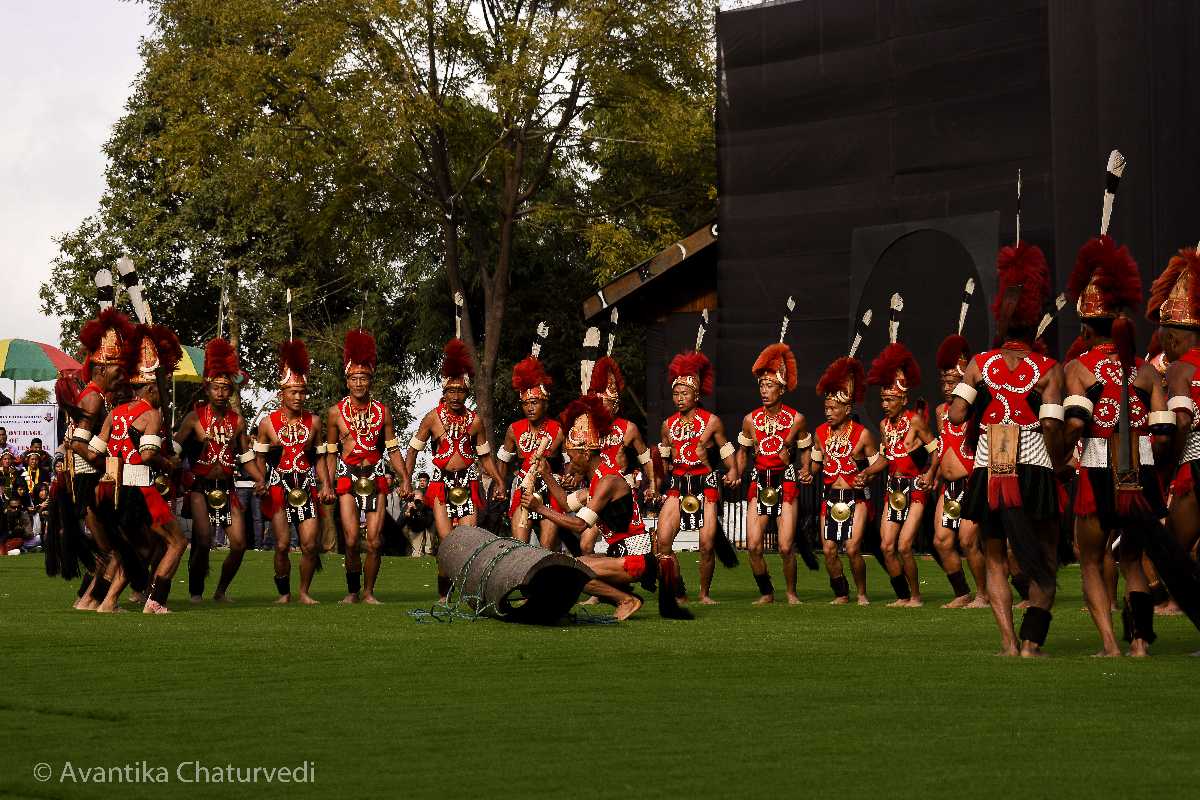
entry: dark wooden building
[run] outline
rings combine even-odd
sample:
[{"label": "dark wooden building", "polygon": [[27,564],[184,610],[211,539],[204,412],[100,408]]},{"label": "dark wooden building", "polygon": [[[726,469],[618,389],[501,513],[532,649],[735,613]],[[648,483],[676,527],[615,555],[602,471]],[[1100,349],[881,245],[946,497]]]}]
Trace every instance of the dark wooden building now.
[{"label": "dark wooden building", "polygon": [[[860,354],[869,361],[886,340],[886,300],[894,290],[905,294],[902,335],[923,362],[925,395],[936,395],[933,350],[955,323],[963,282],[974,276],[979,285],[966,333],[978,347],[990,339],[995,252],[1015,238],[1015,175],[1023,174],[1022,237],[1043,247],[1061,288],[1080,245],[1097,231],[1105,161],[1110,150],[1119,148],[1128,160],[1111,232],[1131,249],[1148,283],[1177,248],[1200,240],[1200,3],[1178,0],[792,0],[721,12],[717,15],[718,77],[719,240],[675,264],[660,280],[676,280],[696,297],[680,304],[653,302],[659,326],[647,342],[649,378],[694,337],[696,308],[713,307],[714,323],[705,349],[717,367],[716,408],[729,426],[758,402],[749,366],[761,347],[777,338],[785,298],[793,294],[798,304],[788,336],[800,363],[800,387],[790,401],[812,416],[820,413],[813,387],[824,365],[847,348],[854,320],[869,306],[878,316]],[[1069,310],[1050,334],[1052,350],[1069,342],[1077,324]],[[660,293],[653,280],[608,302],[633,305],[641,292]]]}]

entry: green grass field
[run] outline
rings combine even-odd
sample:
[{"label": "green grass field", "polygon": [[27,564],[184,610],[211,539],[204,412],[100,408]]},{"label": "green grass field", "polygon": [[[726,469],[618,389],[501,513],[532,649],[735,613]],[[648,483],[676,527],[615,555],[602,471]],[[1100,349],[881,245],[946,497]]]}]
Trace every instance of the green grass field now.
[{"label": "green grass field", "polygon": [[[432,560],[387,559],[381,575],[381,607],[340,607],[341,559],[334,555],[314,583],[321,607],[272,607],[271,555],[252,552],[233,586],[236,606],[188,605],[185,584],[176,583],[170,616],[102,616],[70,610],[74,587],[44,577],[40,555],[0,559],[0,642],[5,690],[0,701],[0,795],[43,798],[291,797],[761,797],[1190,796],[1199,780],[1197,675],[1200,636],[1184,618],[1158,619],[1160,639],[1150,660],[1089,658],[1099,641],[1081,605],[1078,568],[1064,569],[1045,661],[996,659],[998,639],[988,610],[940,610],[950,592],[936,563],[921,562],[928,603],[924,609],[885,609],[886,579],[871,563],[875,606],[830,607],[825,573],[801,572],[802,606],[752,608],[753,584],[748,567],[718,572],[714,593],[722,605],[699,609],[694,622],[665,622],[647,607],[626,624],[531,628],[493,622],[416,623],[407,610],[430,605],[435,575]],[[307,784],[183,784],[175,773],[180,762],[267,768],[297,765],[313,761],[315,782]],[[168,784],[87,785],[80,781],[83,769],[142,763],[169,771]],[[682,557],[689,585],[696,586],[695,555]],[[34,768],[49,763],[51,780],[35,781]],[[69,761],[77,780],[59,781]]]}]

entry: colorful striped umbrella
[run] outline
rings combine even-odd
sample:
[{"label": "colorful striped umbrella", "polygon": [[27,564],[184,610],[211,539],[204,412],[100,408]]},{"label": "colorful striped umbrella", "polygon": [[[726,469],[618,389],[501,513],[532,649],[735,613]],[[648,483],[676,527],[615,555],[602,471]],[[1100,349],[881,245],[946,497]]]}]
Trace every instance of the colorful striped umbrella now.
[{"label": "colorful striped umbrella", "polygon": [[183,356],[174,373],[173,380],[180,382],[199,382],[203,381],[204,365],[204,348],[198,347],[183,345]]},{"label": "colorful striped umbrella", "polygon": [[78,370],[82,367],[78,362],[59,349],[51,345],[24,339],[0,339],[0,376],[17,380],[45,381],[57,379],[60,370]]}]

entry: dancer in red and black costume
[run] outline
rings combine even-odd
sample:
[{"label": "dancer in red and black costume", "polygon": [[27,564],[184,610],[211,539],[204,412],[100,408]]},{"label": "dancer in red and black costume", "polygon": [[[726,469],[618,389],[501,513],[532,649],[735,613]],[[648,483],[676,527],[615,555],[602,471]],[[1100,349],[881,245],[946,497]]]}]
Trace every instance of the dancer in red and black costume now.
[{"label": "dancer in red and black costume", "polygon": [[[819,517],[821,525],[823,554],[834,597],[832,604],[849,603],[849,587],[839,555],[839,548],[844,545],[856,587],[858,605],[868,605],[865,561],[862,554],[862,540],[870,509],[865,496],[866,477],[859,468],[859,461],[864,460],[871,466],[882,460],[872,435],[851,416],[853,408],[865,398],[866,379],[862,365],[854,356],[862,337],[861,327],[849,355],[838,358],[828,367],[817,383],[816,391],[823,399],[825,422],[816,428],[812,448],[804,463],[804,471],[811,475],[821,474],[823,492]],[[871,316],[869,311],[863,316],[863,327],[870,324]]]},{"label": "dancer in red and black costume", "polygon": [[899,313],[903,307],[902,297],[896,293],[891,298],[890,343],[872,363],[867,378],[868,383],[880,387],[881,405],[885,415],[880,424],[881,448],[885,462],[872,464],[864,472],[865,478],[886,470],[885,517],[880,524],[881,546],[885,568],[898,597],[889,607],[919,607],[923,605],[913,546],[930,493],[922,469],[936,449],[936,440],[926,421],[923,407],[920,413],[908,408],[909,391],[920,384],[920,369],[910,351],[898,341]]},{"label": "dancer in red and black costume", "polygon": [[225,527],[229,548],[213,598],[217,602],[228,602],[228,589],[242,562],[247,545],[244,514],[233,486],[240,465],[258,484],[262,482],[243,416],[230,402],[243,375],[234,348],[224,338],[215,338],[206,343],[204,373],[207,400],[197,403],[182,421],[175,436],[191,466],[184,478],[192,519],[191,550],[189,556],[189,593],[193,603],[201,602],[209,566],[209,557],[214,529],[219,525]]},{"label": "dancer in red and black costume", "polygon": [[1197,500],[1196,488],[1200,468],[1200,307],[1200,247],[1184,248],[1170,260],[1166,269],[1152,285],[1147,317],[1160,325],[1160,339],[1168,365],[1166,373],[1167,406],[1176,427],[1165,440],[1156,439],[1156,461],[1173,465],[1167,521],[1171,537],[1163,542],[1149,535],[1144,542],[1158,576],[1170,593],[1174,603],[1200,628],[1200,570],[1190,555],[1200,535],[1200,505]]},{"label": "dancer in red and black costume", "polygon": [[62,553],[60,561],[64,577],[77,575],[76,563],[88,573],[74,607],[81,610],[94,610],[103,602],[120,567],[113,545],[97,513],[97,491],[108,451],[106,442],[98,436],[111,408],[113,394],[125,384],[124,360],[127,344],[136,333],[135,326],[125,315],[111,307],[112,283],[108,275],[108,306],[94,319],[86,323],[80,331],[79,339],[86,352],[82,373],[89,381],[76,395],[69,384],[63,385],[63,403],[69,419],[66,435],[68,458],[69,491],[59,498],[66,504],[58,506],[56,528],[61,531],[61,545],[51,544]]},{"label": "dancer in red and black costume", "polygon": [[[717,551],[720,547],[723,564],[736,565],[736,556],[723,532],[718,530],[717,504],[720,497],[720,485],[737,486],[739,478],[734,444],[727,440],[720,418],[699,406],[700,398],[711,393],[713,384],[713,370],[710,362],[699,350],[707,320],[705,311],[705,323],[701,325],[696,350],[676,355],[668,366],[673,401],[677,412],[663,422],[659,450],[664,460],[671,462],[669,489],[660,511],[656,536],[656,550],[662,556],[673,554],[673,542],[681,528],[699,531],[700,557],[700,604],[715,604],[710,595]],[[723,482],[709,465],[708,450],[715,444],[726,469]]]},{"label": "dancer in red and black costume", "polygon": [[317,415],[305,409],[308,392],[307,377],[310,367],[310,358],[303,340],[291,339],[280,346],[281,376],[279,383],[280,407],[259,421],[254,447],[259,469],[266,477],[265,492],[262,499],[262,514],[269,522],[275,539],[274,562],[278,603],[285,604],[291,601],[291,563],[289,557],[292,525],[296,528],[301,550],[299,603],[307,605],[318,604],[309,594],[313,576],[320,567],[319,521],[316,506],[320,494],[333,495],[325,470],[316,468],[319,459],[330,451],[324,441],[317,445],[320,420]]},{"label": "dancer in red and black costume", "polygon": [[[372,383],[377,364],[377,350],[375,338],[363,329],[351,329],[346,334],[343,350],[344,374],[348,395],[327,410],[325,457],[326,486],[321,500],[333,499],[328,486],[334,485],[344,540],[347,594],[340,603],[353,604],[361,601],[368,604],[380,604],[374,592],[381,563],[385,506],[382,499],[389,490],[386,471],[389,464],[400,482],[400,494],[405,497],[411,493],[409,478],[411,473],[401,455],[401,444],[395,433],[391,412],[386,405],[371,397]],[[365,515],[366,553],[365,568],[359,552],[359,515]]]},{"label": "dancer in red and black costume", "polygon": [[[1064,400],[1069,447],[1081,446],[1074,504],[1074,534],[1079,553],[1084,596],[1103,644],[1099,656],[1121,656],[1114,633],[1110,608],[1112,600],[1104,573],[1105,563],[1115,536],[1127,592],[1124,616],[1126,640],[1130,642],[1130,656],[1146,656],[1155,637],[1153,626],[1153,603],[1141,562],[1145,535],[1166,513],[1165,499],[1155,470],[1150,432],[1151,422],[1169,436],[1175,429],[1174,415],[1166,409],[1165,397],[1155,367],[1135,357],[1135,330],[1128,315],[1142,300],[1140,272],[1126,247],[1119,247],[1107,233],[1114,179],[1106,188],[1100,237],[1089,240],[1080,250],[1068,283],[1068,295],[1077,301],[1084,352],[1065,366],[1068,397]],[[1109,175],[1118,179],[1125,162],[1115,150],[1109,164]]]},{"label": "dancer in red and black costume", "polygon": [[[962,516],[980,524],[986,538],[988,593],[1002,639],[1001,655],[1039,656],[1047,635],[1055,592],[1059,511],[1054,469],[1066,463],[1063,439],[1063,370],[1054,360],[1032,351],[1038,322],[1051,291],[1049,272],[1041,249],[1020,240],[1016,245],[1003,248],[998,256],[999,285],[993,309],[1002,338],[1002,346],[976,355],[955,389],[948,420],[957,426],[969,421],[979,436],[974,467],[967,489]],[[1008,572],[1006,539],[1023,572],[1030,580],[1030,602],[1018,634],[1014,627]]]},{"label": "dancer in red and black costume", "polygon": [[744,417],[738,436],[738,473],[746,474],[747,452],[753,457],[747,489],[748,506],[746,527],[750,564],[760,595],[755,604],[774,603],[774,588],[764,555],[764,543],[768,520],[773,517],[777,520],[778,550],[783,566],[788,604],[797,604],[795,535],[797,518],[798,494],[794,461],[795,453],[811,446],[812,438],[808,433],[804,415],[783,403],[783,394],[794,390],[797,384],[796,361],[790,348],[782,342],[767,346],[760,354],[750,370],[757,380],[762,406]]},{"label": "dancer in red and black costume", "polygon": [[[107,441],[109,456],[117,460],[120,485],[101,483],[102,490],[120,493],[112,498],[112,522],[107,528],[118,528],[130,543],[140,542],[147,531],[160,539],[163,546],[143,609],[148,614],[171,613],[166,605],[173,578],[188,542],[160,488],[169,486],[169,475],[177,468],[179,461],[170,438],[169,455],[163,453],[164,422],[161,408],[160,379],[172,374],[182,356],[182,349],[175,334],[164,325],[140,324],[127,344],[126,371],[135,393],[134,400],[114,407],[99,437]],[[117,602],[127,580],[140,592],[145,586],[132,580],[128,568],[118,580],[114,580],[108,596],[97,611],[118,611]]]},{"label": "dancer in red and black costume", "polygon": [[[496,455],[502,480],[513,458],[519,459],[512,482],[508,514],[511,521],[521,504],[522,485],[540,448],[544,448],[542,454],[548,460],[560,451],[563,440],[562,430],[558,420],[546,418],[549,397],[547,388],[553,383],[538,358],[543,340],[548,331],[543,322],[539,327],[539,335],[529,356],[514,366],[512,374],[512,385],[517,392],[525,417],[509,425],[502,444]],[[557,527],[542,515],[531,512],[527,517],[530,527],[515,526],[512,531],[514,537],[523,542],[529,542],[533,525],[537,525],[541,546],[555,551],[559,545]],[[534,491],[540,496],[544,504],[553,504],[548,488],[540,475],[535,478]]]},{"label": "dancer in red and black costume", "polygon": [[657,577],[660,615],[670,618],[689,619],[693,616],[676,602],[676,585],[680,577],[675,555],[654,555],[651,535],[644,526],[636,497],[613,460],[602,453],[603,432],[610,429],[612,418],[599,398],[589,395],[574,400],[561,415],[561,423],[566,432],[564,450],[569,459],[568,469],[576,477],[587,482],[586,487],[568,495],[551,473],[547,459],[541,459],[540,468],[555,503],[574,512],[566,513],[547,507],[538,494],[531,493],[522,497],[522,505],[532,513],[542,514],[563,529],[579,535],[592,526],[598,529],[608,548],[608,555],[583,554],[579,560],[597,576],[583,587],[583,591],[615,606],[617,620],[627,619],[642,606],[641,599],[629,591],[631,584],[639,582],[648,590],[653,590]]},{"label": "dancer in red and black costume", "polygon": [[[935,461],[930,465],[926,484],[937,482],[937,499],[934,511],[934,544],[955,595],[943,608],[989,608],[986,578],[986,563],[978,536],[979,528],[976,522],[962,517],[967,481],[974,465],[974,451],[967,439],[970,422],[957,425],[950,421],[948,412],[954,389],[962,380],[972,356],[968,340],[961,333],[974,286],[974,279],[968,279],[960,316],[959,331],[947,337],[940,345],[936,355],[936,365],[939,371],[943,402],[937,406],[935,413],[939,423],[938,447]],[[962,569],[964,558],[975,580],[976,590],[973,600]]]},{"label": "dancer in red and black costume", "polygon": [[[480,469],[493,480],[492,495],[499,500],[507,497],[502,476],[493,457],[484,427],[476,412],[466,407],[466,398],[475,372],[466,344],[456,337],[446,344],[441,369],[443,393],[442,401],[422,419],[409,444],[406,468],[413,469],[418,454],[433,439],[434,443],[432,455],[433,471],[425,496],[433,511],[436,531],[444,541],[457,525],[475,526],[484,501]],[[439,597],[445,598],[450,586],[450,577],[441,574],[439,565],[438,587]]]}]

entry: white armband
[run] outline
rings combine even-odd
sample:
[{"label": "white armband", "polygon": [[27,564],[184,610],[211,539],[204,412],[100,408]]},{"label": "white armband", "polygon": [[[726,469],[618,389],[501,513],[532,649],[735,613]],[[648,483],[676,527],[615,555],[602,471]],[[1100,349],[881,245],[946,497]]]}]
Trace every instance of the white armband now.
[{"label": "white armband", "polygon": [[969,405],[973,404],[977,396],[977,390],[974,388],[960,381],[954,388],[952,395],[961,398]]},{"label": "white armband", "polygon": [[743,432],[739,431],[737,438],[739,444],[745,447],[754,447],[756,441],[751,437],[747,437]]},{"label": "white armband", "polygon": [[72,435],[71,439],[87,443],[90,439],[90,431],[84,428],[78,427],[73,429]]},{"label": "white armband", "polygon": [[876,453],[867,457],[868,465],[874,465],[878,461],[881,456],[880,452],[876,452]]},{"label": "white armband", "polygon": [[481,445],[477,445],[475,449],[477,454],[481,456],[485,456],[491,453],[491,448],[490,443],[486,442]]},{"label": "white armband", "polygon": [[1061,421],[1065,420],[1065,414],[1064,407],[1059,404],[1053,404],[1045,403],[1041,405],[1039,412],[1039,418],[1043,420],[1050,419]]},{"label": "white armband", "polygon": [[810,457],[813,462],[820,463],[823,461],[823,452],[815,446],[811,449]]},{"label": "white armband", "polygon": [[1176,423],[1176,414],[1172,411],[1155,411],[1150,413],[1148,425],[1152,427],[1158,425],[1170,425],[1174,426]]},{"label": "white armband", "polygon": [[623,475],[624,480],[631,489],[635,487],[636,482],[634,473],[627,473]]},{"label": "white armband", "polygon": [[400,446],[400,440],[396,438],[385,440],[384,445],[385,452],[391,452],[397,450]]},{"label": "white armband", "polygon": [[719,450],[719,455],[722,460],[733,455],[735,451],[735,445],[731,442],[727,441]]},{"label": "white armband", "polygon": [[496,458],[500,461],[507,464],[507,463],[511,462],[515,454],[509,450],[502,444],[498,449],[496,453]]},{"label": "white armband", "polygon": [[177,440],[171,439],[171,443],[174,454],[178,456],[182,454],[183,450],[182,446]]},{"label": "white armband", "polygon": [[637,459],[640,464],[644,465],[649,464],[652,460],[652,454],[648,447],[647,449],[638,454]]},{"label": "white armband", "polygon": [[578,518],[584,521],[589,527],[595,525],[598,520],[598,515],[594,510],[589,507],[584,506],[579,509],[577,513]]},{"label": "white armband", "polygon": [[573,513],[578,511],[583,508],[587,498],[587,489],[580,489],[567,495],[567,506],[569,511]]},{"label": "white armband", "polygon": [[1064,409],[1075,408],[1079,408],[1086,412],[1088,416],[1092,416],[1094,409],[1094,405],[1092,401],[1085,396],[1079,395],[1070,395],[1064,401],[1063,405]]},{"label": "white armband", "polygon": [[811,446],[813,442],[812,434],[806,434],[803,438],[798,440],[795,444],[796,450],[802,450]]},{"label": "white armband", "polygon": [[98,436],[92,436],[88,444],[88,449],[97,453],[106,453],[108,449],[107,441],[101,438]]},{"label": "white armband", "polygon": [[660,456],[664,459],[668,459],[671,457],[672,451],[670,446],[663,444],[659,444],[658,449]]},{"label": "white armband", "polygon": [[148,434],[143,434],[140,439],[139,446],[139,451],[142,449],[148,449],[161,450],[162,439],[160,435]]},{"label": "white armband", "polygon": [[269,443],[255,441],[252,446],[253,451],[256,453],[268,453],[270,449]]},{"label": "white armband", "polygon": [[255,460],[255,453],[251,450],[241,453],[238,457],[238,462],[241,464],[246,464]]},{"label": "white armband", "polygon": [[939,445],[938,439],[934,438],[929,442],[924,445],[924,449],[931,454],[935,453],[938,449]]},{"label": "white armband", "polygon": [[328,451],[328,446],[326,443],[322,443],[315,446],[315,452],[318,456],[326,454]]},{"label": "white armband", "polygon": [[419,439],[415,434],[410,438],[409,447],[416,451],[422,451],[426,448],[427,440]]},{"label": "white armband", "polygon": [[1170,411],[1185,411],[1194,416],[1196,415],[1196,406],[1189,396],[1180,395],[1170,398],[1167,405]]}]

